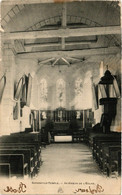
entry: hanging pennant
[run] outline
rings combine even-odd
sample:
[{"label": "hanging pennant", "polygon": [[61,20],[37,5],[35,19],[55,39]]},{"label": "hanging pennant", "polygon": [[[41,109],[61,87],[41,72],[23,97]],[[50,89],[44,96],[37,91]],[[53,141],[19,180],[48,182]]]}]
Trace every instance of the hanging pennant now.
[{"label": "hanging pennant", "polygon": [[32,78],[30,74],[29,74],[28,78],[28,82],[27,95],[27,99],[26,106],[30,106],[31,95],[32,85]]},{"label": "hanging pennant", "polygon": [[13,109],[13,120],[17,120],[18,118],[19,110],[18,106],[18,102],[17,102]]},{"label": "hanging pennant", "polygon": [[96,92],[95,85],[93,82],[93,77],[91,77],[91,82],[92,96],[92,106],[93,108],[91,109],[96,110],[98,109],[98,104]]},{"label": "hanging pennant", "polygon": [[28,82],[28,78],[25,74],[23,77],[22,93],[21,96],[21,107],[25,107],[23,106],[26,105],[27,99],[27,94]]},{"label": "hanging pennant", "polygon": [[97,95],[96,96],[95,83],[94,85],[92,78],[91,80],[92,92],[92,96],[93,106],[93,110],[97,110],[98,108]]},{"label": "hanging pennant", "polygon": [[4,91],[6,83],[6,76],[4,74],[0,80],[0,103],[1,103]]},{"label": "hanging pennant", "polygon": [[18,83],[17,86],[16,91],[14,97],[15,100],[18,100],[20,97],[21,92],[23,83],[23,78],[21,78]]}]

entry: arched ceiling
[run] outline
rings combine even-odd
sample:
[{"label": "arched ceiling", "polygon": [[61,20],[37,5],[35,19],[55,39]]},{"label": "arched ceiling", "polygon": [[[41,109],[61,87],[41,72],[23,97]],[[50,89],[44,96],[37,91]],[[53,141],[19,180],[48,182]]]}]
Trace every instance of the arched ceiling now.
[{"label": "arched ceiling", "polygon": [[53,0],[48,0],[45,4],[43,0],[35,0],[37,1],[30,0],[31,4],[30,4],[25,0],[19,0],[17,6],[14,0],[8,1],[10,0],[3,0],[1,8],[2,18],[2,26],[4,30],[3,37],[3,43],[11,41],[18,56],[23,56],[24,58],[33,57],[37,58],[40,65],[41,63],[54,65],[58,63],[62,63],[69,65],[75,62],[81,61],[90,55],[104,55],[106,52],[112,54],[117,52],[117,47],[120,46],[120,9],[118,1],[82,1],[62,3],[53,3],[52,4]]},{"label": "arched ceiling", "polygon": [[[30,3],[30,5],[32,1],[32,3],[36,3],[37,2],[35,1],[33,2],[32,0],[27,2],[26,0],[25,2],[23,1],[18,2],[18,5],[16,1],[10,0],[3,0],[2,3],[2,5],[6,5],[4,7],[4,11],[2,13],[2,20],[6,20],[7,15],[11,17],[14,17],[14,14],[18,13],[18,9],[20,11],[28,5],[30,1]],[[113,0],[115,1],[105,1],[105,2],[109,7],[114,9],[115,10],[119,11],[121,4],[121,2],[119,1]],[[46,2],[46,1],[47,0],[43,1],[43,3]],[[37,1],[38,4],[40,2],[38,1]],[[52,2],[50,1],[49,1],[47,2]],[[17,7],[19,8],[16,8]]]},{"label": "arched ceiling", "polygon": [[[54,3],[46,4],[42,3],[44,4],[20,4],[12,6],[12,5],[7,6],[5,5],[1,6],[2,10],[2,25],[5,30],[10,32],[15,31],[23,31],[30,27],[35,25],[41,21],[42,22],[47,20],[50,18],[54,18],[58,16],[60,17],[62,14],[62,3]],[[83,2],[75,2],[67,3],[67,15],[71,16],[73,15],[77,17],[84,18],[92,21],[104,26],[111,25],[119,25],[120,23],[120,17],[117,16],[120,15],[120,10],[117,5],[118,5],[117,2],[110,3],[107,1],[108,2],[100,1],[91,1],[87,2],[85,1]],[[117,6],[111,6],[115,4]],[[47,23],[48,25],[48,20]]]}]

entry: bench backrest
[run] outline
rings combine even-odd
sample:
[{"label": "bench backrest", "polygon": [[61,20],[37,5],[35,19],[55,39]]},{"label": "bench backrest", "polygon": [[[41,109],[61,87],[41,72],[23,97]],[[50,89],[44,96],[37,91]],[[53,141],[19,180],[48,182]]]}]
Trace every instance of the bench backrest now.
[{"label": "bench backrest", "polygon": [[28,165],[29,170],[30,172],[31,164],[30,160],[31,158],[31,151],[26,149],[21,149],[15,148],[17,149],[10,148],[12,149],[8,148],[10,149],[1,149],[0,147],[0,154],[23,154],[24,156],[24,163],[27,163]]},{"label": "bench backrest", "polygon": [[8,177],[7,178],[11,176],[10,165],[9,163],[0,163],[0,176],[4,177]]},{"label": "bench backrest", "polygon": [[24,155],[22,154],[0,154],[0,163],[9,163],[11,168],[11,175],[12,175],[20,177],[20,176],[23,177],[24,175]]}]

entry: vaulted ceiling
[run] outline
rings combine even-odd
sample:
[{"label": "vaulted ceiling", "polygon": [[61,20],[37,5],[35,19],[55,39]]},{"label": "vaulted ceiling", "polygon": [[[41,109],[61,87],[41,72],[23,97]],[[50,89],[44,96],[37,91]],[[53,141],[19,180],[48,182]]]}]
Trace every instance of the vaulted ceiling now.
[{"label": "vaulted ceiling", "polygon": [[40,0],[28,0],[18,0],[18,2],[14,0],[3,0],[1,5],[2,27],[4,31],[2,34],[3,43],[10,42],[15,51],[17,56],[21,58],[36,58],[39,64],[48,64],[52,66],[59,64],[64,64],[69,66],[74,63],[81,62],[95,55],[99,56],[104,55],[118,53],[120,49],[120,3],[117,1],[88,1],[66,2],[49,0],[48,1]]}]

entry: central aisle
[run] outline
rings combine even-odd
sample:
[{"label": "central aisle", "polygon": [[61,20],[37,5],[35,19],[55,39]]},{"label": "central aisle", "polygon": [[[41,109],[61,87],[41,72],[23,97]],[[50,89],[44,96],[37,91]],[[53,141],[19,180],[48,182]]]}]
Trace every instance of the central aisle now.
[{"label": "central aisle", "polygon": [[[107,194],[111,194],[111,187],[109,186],[114,186],[114,189],[112,189],[112,194],[120,194],[120,185],[121,181],[120,179],[112,178],[108,178],[100,172],[100,171],[97,165],[93,160],[91,151],[88,146],[87,146],[82,143],[67,143],[65,144],[62,143],[58,144],[51,144],[46,147],[47,148],[42,148],[42,158],[43,162],[40,168],[40,170],[37,177],[33,179],[33,188],[42,193],[43,194],[59,194],[59,193],[71,195],[71,194],[75,194],[78,189],[83,189],[89,190],[89,188],[94,189],[96,193],[94,194],[99,194],[103,195]],[[99,190],[97,190],[97,186],[99,186]],[[88,194],[92,194],[91,191],[90,193],[86,193]],[[82,193],[86,195],[85,191],[84,193]],[[81,194],[79,191],[78,194]]]},{"label": "central aisle", "polygon": [[85,145],[81,143],[75,143],[77,144],[72,143],[68,143],[64,144],[62,143],[60,144],[52,144],[47,146],[47,148],[43,149],[42,150],[42,161],[43,161],[42,165],[40,169],[40,174],[39,172],[38,177],[44,176],[53,177],[68,177],[72,176],[81,177],[82,174],[91,175],[99,175],[101,174],[96,163],[93,160],[91,152],[89,148]]}]

